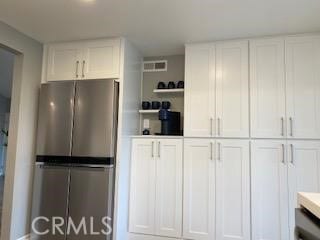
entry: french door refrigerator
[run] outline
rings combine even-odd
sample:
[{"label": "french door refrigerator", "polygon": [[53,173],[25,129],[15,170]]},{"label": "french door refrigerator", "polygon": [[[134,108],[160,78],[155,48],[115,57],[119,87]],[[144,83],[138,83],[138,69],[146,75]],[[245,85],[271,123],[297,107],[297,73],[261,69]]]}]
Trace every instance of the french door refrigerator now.
[{"label": "french door refrigerator", "polygon": [[113,80],[92,80],[88,81],[55,82],[42,84],[40,92],[37,143],[37,154],[35,171],[31,229],[32,237],[42,240],[82,240],[86,239],[99,240],[112,239],[110,232],[112,225],[114,193],[114,184],[117,128],[118,96],[118,83]]}]

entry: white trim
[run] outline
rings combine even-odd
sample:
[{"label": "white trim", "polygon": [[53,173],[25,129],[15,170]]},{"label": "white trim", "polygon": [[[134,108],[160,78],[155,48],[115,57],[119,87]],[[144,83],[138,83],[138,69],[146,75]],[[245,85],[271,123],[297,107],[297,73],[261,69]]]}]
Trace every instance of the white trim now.
[{"label": "white trim", "polygon": [[30,240],[31,238],[30,239],[30,234],[28,234],[24,236],[16,240]]}]

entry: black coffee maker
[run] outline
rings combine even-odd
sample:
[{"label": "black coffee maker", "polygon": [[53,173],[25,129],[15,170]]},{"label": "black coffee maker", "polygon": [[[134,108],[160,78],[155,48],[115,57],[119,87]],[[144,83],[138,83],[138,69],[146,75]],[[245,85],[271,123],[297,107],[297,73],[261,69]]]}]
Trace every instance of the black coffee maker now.
[{"label": "black coffee maker", "polygon": [[161,122],[161,135],[181,135],[180,122],[180,112],[175,112],[169,111],[166,109],[161,109],[159,112],[159,119]]}]

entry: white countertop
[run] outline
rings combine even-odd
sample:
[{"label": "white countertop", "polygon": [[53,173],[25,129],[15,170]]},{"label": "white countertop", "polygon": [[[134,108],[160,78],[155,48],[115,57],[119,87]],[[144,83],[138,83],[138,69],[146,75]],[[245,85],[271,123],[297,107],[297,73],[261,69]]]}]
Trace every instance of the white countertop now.
[{"label": "white countertop", "polygon": [[320,193],[313,193],[299,192],[298,195],[298,204],[303,207],[310,211],[313,214],[320,219]]}]

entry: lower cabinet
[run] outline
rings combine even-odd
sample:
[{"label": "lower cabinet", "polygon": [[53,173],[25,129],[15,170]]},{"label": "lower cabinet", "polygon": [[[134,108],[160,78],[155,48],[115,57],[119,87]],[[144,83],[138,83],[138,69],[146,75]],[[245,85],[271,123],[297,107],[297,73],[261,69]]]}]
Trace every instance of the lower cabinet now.
[{"label": "lower cabinet", "polygon": [[129,232],[181,238],[182,224],[182,147],[183,143],[182,139],[164,139],[138,138],[132,141],[131,185],[130,196],[130,205]]},{"label": "lower cabinet", "polygon": [[253,240],[260,240],[264,239],[275,240],[295,240],[294,232],[295,220],[294,210],[297,206],[297,193],[302,191],[309,192],[320,192],[320,142],[306,141],[284,141],[262,140],[256,140],[252,142],[251,164],[252,198],[252,236]]},{"label": "lower cabinet", "polygon": [[249,147],[249,141],[245,140],[222,140],[200,139],[185,139],[184,144],[184,218],[183,237],[187,239],[204,240],[226,240],[241,239],[246,240],[250,239],[250,170]]}]

